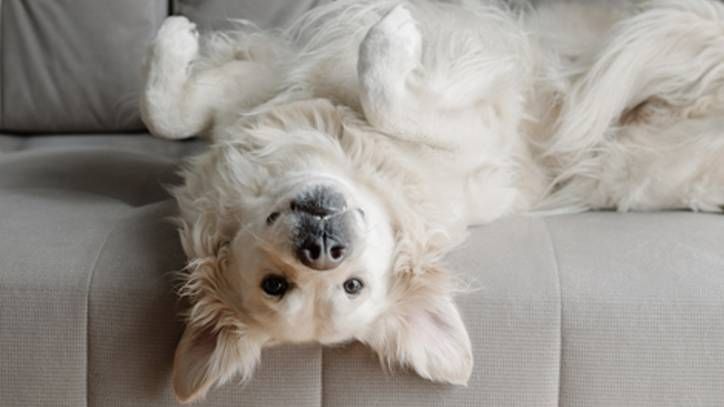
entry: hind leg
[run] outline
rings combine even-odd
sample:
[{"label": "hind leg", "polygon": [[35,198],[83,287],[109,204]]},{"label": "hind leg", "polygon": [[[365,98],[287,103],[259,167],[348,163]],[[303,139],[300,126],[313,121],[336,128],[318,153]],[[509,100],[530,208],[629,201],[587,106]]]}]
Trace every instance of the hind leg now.
[{"label": "hind leg", "polygon": [[200,105],[200,101],[190,98],[188,86],[191,75],[191,65],[199,56],[199,36],[195,25],[185,18],[173,16],[165,20],[149,50],[143,96],[141,100],[141,111],[144,121],[151,132],[155,135],[163,138],[180,139],[193,136],[205,128],[209,120],[209,112]]},{"label": "hind leg", "polygon": [[695,211],[718,212],[724,208],[724,121],[720,118],[704,118],[681,121],[665,128],[656,128],[648,126],[631,126],[621,129],[615,140],[606,145],[597,159],[595,166],[590,166],[589,176],[574,178],[560,193],[569,195],[571,202],[579,201],[584,208],[616,208],[620,211],[640,211],[670,209],[690,209]]},{"label": "hind leg", "polygon": [[142,116],[150,131],[160,138],[181,139],[208,132],[233,122],[239,113],[262,103],[272,96],[279,77],[266,61],[255,61],[246,55],[232,56],[221,55],[222,62],[215,64],[200,56],[199,36],[193,23],[184,17],[174,16],[165,20],[149,50],[141,109]]},{"label": "hind leg", "polygon": [[[361,44],[358,63],[358,71],[361,87],[361,102],[366,116],[372,124],[387,131],[404,132],[416,126],[410,120],[419,115],[420,106],[412,100],[412,94],[418,89],[409,89],[420,81],[421,72],[422,37],[410,12],[404,6],[398,6],[390,12],[370,30]],[[414,110],[408,116],[404,110]]]},{"label": "hind leg", "polygon": [[[496,137],[509,137],[519,118],[519,97],[515,79],[519,80],[521,76],[507,61],[514,57],[512,49],[485,47],[484,34],[475,26],[453,26],[459,19],[447,17],[449,21],[439,24],[450,29],[428,34],[425,40],[414,17],[404,4],[394,8],[370,29],[360,45],[358,67],[361,103],[366,117],[371,124],[398,137],[453,151],[480,151],[497,142]],[[490,35],[497,35],[504,31],[500,30]]]},{"label": "hind leg", "polygon": [[[516,36],[513,26],[495,29],[479,28],[487,22],[476,20],[473,25],[466,25],[467,20],[453,13],[466,11],[461,8],[444,10],[447,21],[435,21],[435,27],[443,27],[438,31],[430,32],[424,39],[415,19],[406,6],[397,6],[370,29],[360,46],[358,68],[361,103],[366,117],[373,126],[413,145],[421,144],[432,148],[427,150],[445,157],[449,166],[444,171],[454,175],[449,178],[450,185],[462,182],[460,189],[464,192],[468,224],[480,224],[529,207],[534,192],[522,191],[513,174],[526,173],[525,179],[537,180],[540,176],[517,164],[526,161],[526,153],[517,129],[521,118],[521,83],[525,81],[519,65],[509,63],[519,58],[515,45],[491,47],[490,43],[514,44]],[[435,18],[426,10],[418,11],[426,18]],[[490,23],[503,25],[495,14]]]}]

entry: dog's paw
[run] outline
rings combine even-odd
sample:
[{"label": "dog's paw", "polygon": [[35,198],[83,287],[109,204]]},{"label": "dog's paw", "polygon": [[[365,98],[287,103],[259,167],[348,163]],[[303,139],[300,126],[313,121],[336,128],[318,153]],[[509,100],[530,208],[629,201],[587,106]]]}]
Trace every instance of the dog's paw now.
[{"label": "dog's paw", "polygon": [[393,9],[371,28],[361,46],[361,53],[360,58],[364,60],[363,63],[369,66],[377,65],[399,70],[404,72],[417,66],[420,62],[422,51],[422,36],[412,15],[405,5],[399,5]]},{"label": "dog's paw", "polygon": [[171,16],[166,19],[159,30],[153,45],[153,52],[154,56],[164,62],[164,64],[173,65],[184,68],[197,57],[199,50],[199,35],[196,25],[183,16]]},{"label": "dog's paw", "polygon": [[418,61],[421,53],[422,37],[415,20],[409,11],[405,6],[401,5],[396,7],[385,16],[373,29],[377,30],[382,35],[387,38],[392,52],[401,52],[408,57]]}]

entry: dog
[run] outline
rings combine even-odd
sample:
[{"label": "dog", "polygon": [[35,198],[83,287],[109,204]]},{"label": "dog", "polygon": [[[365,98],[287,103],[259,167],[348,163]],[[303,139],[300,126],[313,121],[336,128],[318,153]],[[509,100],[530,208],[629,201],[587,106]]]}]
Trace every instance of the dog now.
[{"label": "dog", "polygon": [[199,35],[193,23],[181,16],[167,18],[149,49],[141,111],[149,130],[160,138],[181,139],[200,134],[213,140],[208,151],[191,160],[183,171],[184,183],[172,190],[180,206],[179,231],[188,262],[180,294],[190,301],[185,330],[174,356],[173,385],[180,402],[202,399],[209,389],[237,375],[248,381],[264,347],[282,343],[316,342],[325,345],[358,340],[374,349],[384,366],[403,366],[432,381],[466,385],[473,367],[471,343],[453,297],[459,285],[445,266],[444,256],[465,238],[467,228],[508,216],[615,208],[622,211],[674,208],[719,212],[724,200],[724,6],[712,0],[629,2],[584,5],[557,1],[538,7],[493,1],[362,0],[334,2],[308,12],[284,31],[269,32],[240,21],[238,30]]}]

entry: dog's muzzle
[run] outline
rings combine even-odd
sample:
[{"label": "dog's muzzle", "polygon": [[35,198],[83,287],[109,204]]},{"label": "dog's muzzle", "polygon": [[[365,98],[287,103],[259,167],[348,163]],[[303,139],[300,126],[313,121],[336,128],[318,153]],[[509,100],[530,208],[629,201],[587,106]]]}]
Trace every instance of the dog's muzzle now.
[{"label": "dog's muzzle", "polygon": [[321,271],[334,269],[340,265],[348,256],[352,250],[351,219],[352,214],[347,210],[346,200],[342,194],[327,186],[318,186],[304,192],[290,203],[291,208],[297,219],[297,226],[292,239],[296,257],[301,263],[310,268]]}]

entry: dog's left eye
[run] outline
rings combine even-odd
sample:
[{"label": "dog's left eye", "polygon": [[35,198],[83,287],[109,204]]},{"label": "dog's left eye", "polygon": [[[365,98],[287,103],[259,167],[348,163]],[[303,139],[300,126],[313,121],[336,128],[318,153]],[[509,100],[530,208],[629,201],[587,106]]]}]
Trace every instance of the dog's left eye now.
[{"label": "dog's left eye", "polygon": [[264,278],[261,284],[262,290],[267,294],[271,296],[279,297],[283,296],[288,289],[289,285],[288,281],[283,277],[274,275],[271,275]]},{"label": "dog's left eye", "polygon": [[357,294],[361,291],[364,286],[363,282],[360,279],[356,278],[352,278],[347,280],[343,283],[343,287],[345,291],[349,294],[353,295]]}]

